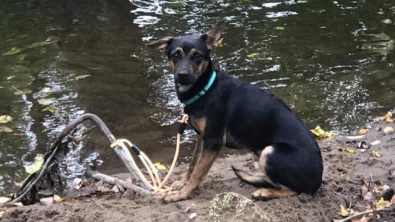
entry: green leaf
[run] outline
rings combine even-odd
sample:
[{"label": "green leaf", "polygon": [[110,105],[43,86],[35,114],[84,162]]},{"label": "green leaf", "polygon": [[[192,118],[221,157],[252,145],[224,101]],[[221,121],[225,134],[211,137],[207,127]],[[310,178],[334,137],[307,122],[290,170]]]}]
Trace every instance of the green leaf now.
[{"label": "green leaf", "polygon": [[4,56],[15,55],[21,52],[22,50],[22,49],[15,47],[13,48],[9,51],[8,52],[1,54]]},{"label": "green leaf", "polygon": [[27,48],[34,48],[50,44],[49,42],[37,42],[35,43],[34,43],[28,46]]},{"label": "green leaf", "polygon": [[52,113],[59,108],[55,107],[47,107],[43,109],[42,112],[46,112],[47,111]]},{"label": "green leaf", "polygon": [[30,165],[28,166],[24,166],[27,173],[31,174],[36,172],[40,170],[44,162],[44,157],[42,155],[38,155],[34,158],[34,162]]},{"label": "green leaf", "polygon": [[248,54],[247,57],[250,58],[254,58],[260,55],[260,53],[250,53],[252,54]]},{"label": "green leaf", "polygon": [[32,90],[28,89],[21,89],[23,90],[15,89],[18,90],[14,92],[14,95],[17,95],[30,94],[32,93]]},{"label": "green leaf", "polygon": [[0,116],[0,123],[7,123],[12,121],[13,119],[11,116],[7,115],[4,115]]}]

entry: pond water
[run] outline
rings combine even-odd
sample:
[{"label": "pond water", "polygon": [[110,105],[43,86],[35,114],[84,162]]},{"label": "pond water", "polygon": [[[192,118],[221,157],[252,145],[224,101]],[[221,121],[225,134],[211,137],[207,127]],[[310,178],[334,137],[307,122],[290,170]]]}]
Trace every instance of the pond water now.
[{"label": "pond water", "polygon": [[[256,1],[250,0],[186,1],[118,0],[57,1],[43,0],[20,1],[2,0],[0,6],[0,115],[12,116],[14,121],[0,125],[0,193],[8,193],[15,190],[14,181],[20,181],[27,176],[23,166],[31,162],[36,154],[42,154],[65,125],[82,113],[91,112],[102,118],[116,137],[130,139],[145,151],[154,161],[169,163],[174,155],[175,136],[183,109],[173,90],[173,78],[165,57],[144,45],[150,41],[169,35],[198,34],[224,19],[227,24],[223,36],[223,45],[214,52],[215,64],[231,75],[269,89],[282,99],[312,128],[318,125],[325,129],[330,129],[345,133],[352,132],[373,122],[375,117],[395,108],[395,51],[395,4],[394,0],[328,1],[321,0],[307,1]],[[70,178],[83,173],[85,163],[97,167],[101,171],[109,173],[122,172],[126,170],[101,134],[95,129],[67,155],[65,176]],[[191,131],[185,136],[182,154],[183,160],[191,150]],[[31,90],[30,94],[14,95],[27,90]],[[79,127],[77,134],[90,126]]]}]

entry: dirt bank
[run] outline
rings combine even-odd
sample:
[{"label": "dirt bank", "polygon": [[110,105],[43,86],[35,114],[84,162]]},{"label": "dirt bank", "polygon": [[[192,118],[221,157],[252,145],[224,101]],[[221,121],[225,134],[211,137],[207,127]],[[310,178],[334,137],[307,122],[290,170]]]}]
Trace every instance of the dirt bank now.
[{"label": "dirt bank", "polygon": [[[362,211],[376,199],[373,194],[373,200],[364,200],[361,192],[362,182],[361,175],[369,180],[371,174],[374,180],[395,187],[395,134],[385,134],[383,129],[388,126],[395,128],[395,123],[378,122],[362,139],[353,141],[342,136],[338,136],[328,141],[320,143],[325,166],[323,185],[314,196],[305,195],[262,202],[258,201],[254,203],[271,218],[278,221],[331,221],[340,217],[339,212],[339,205],[351,206],[354,211]],[[233,164],[239,167],[251,167],[251,155],[247,155],[233,155],[221,158],[216,161],[208,176],[197,191],[193,193],[191,199],[177,203],[167,204],[135,196],[129,193],[123,194],[116,194],[112,193],[81,199],[77,201],[66,201],[48,206],[38,204],[31,206],[20,207],[7,211],[0,220],[5,221],[56,221],[60,222],[93,221],[119,222],[124,221],[189,221],[192,214],[196,213],[195,221],[211,221],[210,214],[210,202],[217,194],[225,192],[234,192],[249,197],[254,188],[239,181],[229,167]],[[251,215],[255,212],[251,204],[247,204],[243,215],[237,220],[235,211],[238,200],[231,200],[228,209],[218,212],[220,221],[247,221],[254,220]],[[374,141],[381,140],[380,144],[372,146],[366,150],[356,149],[354,154],[338,148],[357,148],[358,141],[365,140],[369,144]],[[395,212],[381,213],[380,221],[395,221]],[[181,164],[177,169],[174,179],[183,173],[187,165]],[[377,157],[372,155],[372,151],[380,151],[383,156]],[[263,219],[254,219],[259,222]],[[260,217],[256,214],[254,218]]]}]

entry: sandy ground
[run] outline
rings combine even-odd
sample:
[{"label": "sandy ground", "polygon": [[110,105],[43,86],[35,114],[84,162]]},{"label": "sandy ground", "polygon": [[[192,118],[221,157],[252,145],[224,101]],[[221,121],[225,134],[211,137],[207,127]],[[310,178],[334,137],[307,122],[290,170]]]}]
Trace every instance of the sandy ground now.
[{"label": "sandy ground", "polygon": [[[264,202],[256,201],[246,206],[241,217],[236,218],[236,206],[240,201],[233,199],[229,202],[228,207],[222,211],[218,211],[218,221],[265,221],[256,213],[258,208],[253,208],[255,203],[272,221],[330,221],[341,218],[339,214],[340,204],[351,207],[354,211],[362,211],[378,198],[373,196],[372,200],[364,200],[361,189],[363,183],[359,176],[362,175],[369,180],[371,174],[374,180],[395,187],[395,134],[384,134],[383,129],[388,126],[395,128],[395,123],[380,122],[376,124],[362,140],[370,143],[376,140],[381,140],[380,144],[371,147],[364,152],[359,149],[353,154],[338,149],[344,147],[357,148],[357,141],[348,140],[343,136],[338,136],[328,141],[320,142],[325,167],[323,184],[317,193],[313,196],[303,194],[298,196],[273,200]],[[251,167],[252,163],[251,155],[233,155],[221,158],[216,161],[208,176],[198,190],[194,192],[190,199],[176,203],[167,204],[149,199],[136,196],[131,193],[118,194],[110,193],[73,200],[69,200],[48,206],[38,204],[10,209],[2,216],[1,221],[51,221],[66,222],[104,221],[108,222],[133,221],[191,221],[190,216],[195,213],[194,221],[214,221],[210,216],[210,203],[217,194],[225,192],[235,192],[249,198],[254,188],[239,181],[233,173],[230,167],[232,164],[238,167]],[[373,221],[395,221],[395,212],[381,213],[381,218]],[[176,168],[174,179],[181,176],[186,168],[186,164],[182,164]],[[376,157],[372,155],[372,151],[378,151],[382,152],[382,157]]]}]

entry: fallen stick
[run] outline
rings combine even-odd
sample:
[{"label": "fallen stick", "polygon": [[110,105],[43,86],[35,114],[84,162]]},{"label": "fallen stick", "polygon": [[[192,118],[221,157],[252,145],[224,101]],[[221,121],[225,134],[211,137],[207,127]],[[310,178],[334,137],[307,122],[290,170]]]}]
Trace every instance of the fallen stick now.
[{"label": "fallen stick", "polygon": [[[133,190],[135,192],[144,196],[148,196],[159,200],[164,198],[164,196],[162,195],[158,195],[152,196],[150,191],[149,191],[126,181],[117,179],[121,185],[125,188]],[[94,171],[88,170],[87,169],[86,174],[96,180],[102,181],[109,184],[114,185],[116,185],[116,181],[115,183],[116,178]]]},{"label": "fallen stick", "polygon": [[391,211],[395,210],[395,206],[385,207],[385,206],[381,208],[376,210],[371,210],[363,212],[358,213],[343,219],[339,220],[334,219],[333,222],[346,222],[358,217],[366,215],[373,213],[383,212],[387,211]]}]

